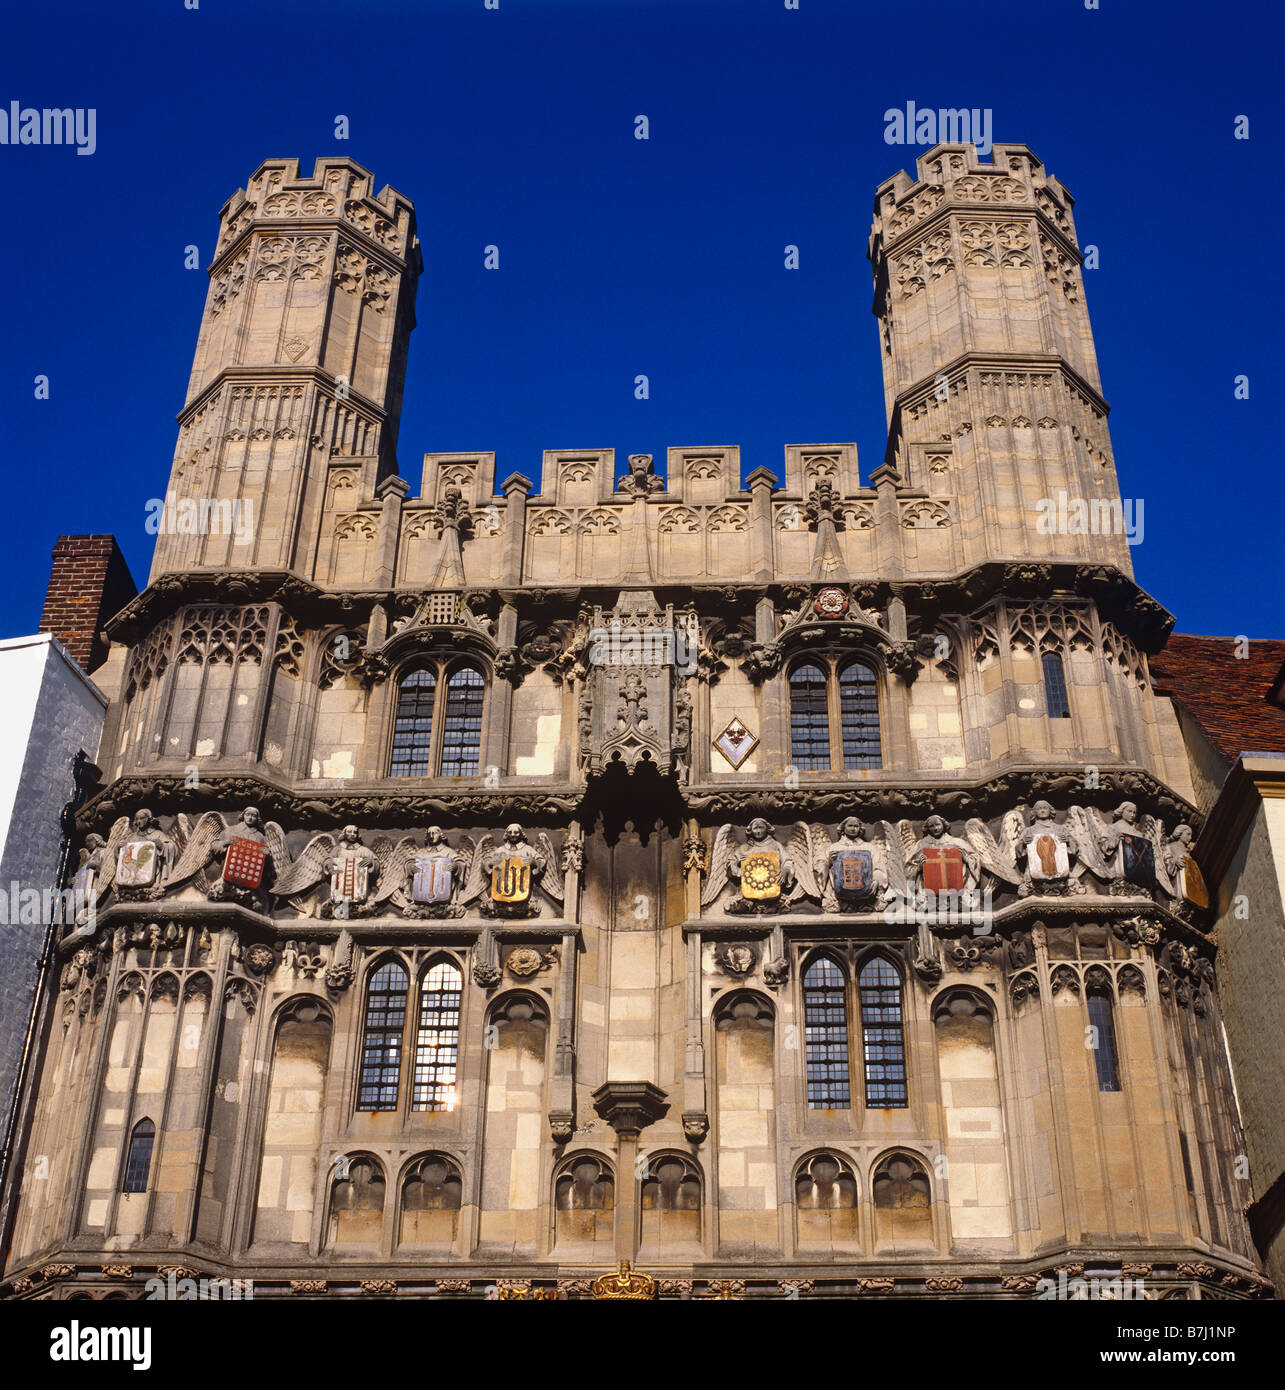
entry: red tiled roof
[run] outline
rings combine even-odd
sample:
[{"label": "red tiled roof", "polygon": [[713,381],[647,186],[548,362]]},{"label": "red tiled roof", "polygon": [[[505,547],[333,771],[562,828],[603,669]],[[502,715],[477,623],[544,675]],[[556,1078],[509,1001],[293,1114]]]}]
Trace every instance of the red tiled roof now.
[{"label": "red tiled roof", "polygon": [[1236,657],[1236,638],[1172,634],[1164,650],[1149,660],[1156,692],[1174,697],[1202,727],[1217,750],[1231,763],[1245,751],[1285,752],[1285,710],[1268,701],[1269,692],[1281,677],[1285,662],[1285,640],[1265,639],[1248,640],[1246,658]]}]

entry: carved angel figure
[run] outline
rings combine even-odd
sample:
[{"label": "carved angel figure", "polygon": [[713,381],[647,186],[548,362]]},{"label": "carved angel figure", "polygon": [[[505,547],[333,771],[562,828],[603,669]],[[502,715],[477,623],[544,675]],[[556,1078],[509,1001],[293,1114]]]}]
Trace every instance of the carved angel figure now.
[{"label": "carved angel figure", "polygon": [[1056,823],[1054,810],[1049,802],[1041,800],[1034,804],[1031,823],[1023,829],[1017,843],[1019,858],[1025,856],[1023,884],[1020,890],[1023,894],[1031,893],[1035,883],[1067,884],[1071,882],[1074,863],[1080,856],[1080,842],[1075,834]]},{"label": "carved angel figure", "polygon": [[791,905],[804,896],[821,899],[821,889],[816,881],[814,833],[822,843],[828,838],[824,829],[816,826],[815,831],[802,821],[796,822],[786,845],[778,839],[766,819],[756,817],[748,826],[744,843],[739,845],[733,839],[734,826],[726,824],[717,831],[701,905],[708,906],[715,902],[730,883],[740,887],[740,898],[727,906],[729,911],[778,910]]},{"label": "carved angel figure", "polygon": [[420,917],[462,916],[463,906],[453,902],[475,858],[473,840],[464,836],[465,852],[450,846],[440,826],[429,826],[424,846],[418,845],[413,837],[404,837],[394,846],[385,840],[376,843],[375,849],[381,856],[380,888],[372,896],[373,910],[388,901],[405,916]]},{"label": "carved angel figure", "polygon": [[87,835],[78,855],[78,866],[73,881],[74,900],[76,904],[76,926],[81,928],[96,910],[98,893],[96,885],[103,868],[107,841],[102,836],[92,832]]},{"label": "carved angel figure", "polygon": [[[1172,897],[1177,896],[1163,859],[1163,824],[1151,815],[1140,816],[1135,803],[1126,800],[1113,811],[1114,820],[1108,825],[1094,808],[1088,808],[1085,818],[1088,835],[1097,853],[1098,863],[1088,866],[1107,883],[1111,892],[1117,894],[1160,887]],[[1079,839],[1082,858],[1085,848],[1084,841]]]},{"label": "carved angel figure", "polygon": [[515,822],[505,828],[502,844],[493,848],[491,837],[485,834],[479,841],[462,895],[464,903],[470,902],[488,890],[481,909],[486,915],[534,915],[539,906],[531,900],[532,889],[537,886],[559,906],[563,903],[564,887],[556,853],[547,833],[541,830],[536,836],[538,848],[531,845],[522,827]]},{"label": "carved angel figure", "polygon": [[981,865],[981,857],[972,843],[949,834],[947,822],[940,815],[932,815],[924,823],[924,834],[917,842],[909,858],[908,869],[912,887],[918,891],[960,891],[977,887]]},{"label": "carved angel figure", "polygon": [[1043,883],[1043,891],[1052,893],[1065,892],[1069,888],[1073,860],[1077,854],[1077,841],[1073,834],[1056,823],[1054,809],[1048,801],[1040,801],[1033,806],[1031,823],[1027,825],[1020,811],[1012,809],[1003,817],[998,844],[982,821],[974,819],[967,823],[967,837],[977,852],[986,871],[998,879],[1017,887],[1020,895],[1027,896]]},{"label": "carved angel figure", "polygon": [[364,904],[381,876],[383,862],[379,854],[362,843],[359,830],[354,824],[343,827],[338,839],[325,832],[313,836],[298,857],[284,865],[278,864],[270,891],[274,897],[289,899],[293,907],[309,916],[316,907],[311,902],[313,889],[323,878],[329,878],[329,899],[321,908],[323,915],[346,916],[355,908]]},{"label": "carved angel figure", "polygon": [[1207,908],[1210,904],[1208,889],[1198,864],[1192,853],[1193,832],[1187,824],[1180,822],[1162,848],[1161,861],[1163,869],[1173,888],[1173,897],[1181,904],[1189,904],[1195,907]]},{"label": "carved angel figure", "polygon": [[856,816],[849,816],[839,824],[837,838],[827,845],[823,843],[816,862],[822,895],[822,907],[827,911],[871,901],[881,895],[886,895],[889,885],[887,865],[888,855],[887,844],[882,840],[867,840],[862,822]]},{"label": "carved angel figure", "polygon": [[177,849],[174,837],[162,830],[151,812],[143,807],[131,817],[121,816],[114,822],[106,838],[96,834],[87,835],[74,882],[76,892],[78,934],[85,935],[100,902],[112,888],[125,900],[156,899],[173,883],[173,867]]},{"label": "carved angel figure", "polygon": [[372,885],[377,881],[381,864],[374,852],[363,844],[357,825],[347,825],[342,830],[340,840],[334,851],[323,863],[324,870],[331,878],[331,901],[342,900],[357,904],[364,902]]},{"label": "carved angel figure", "polygon": [[[177,887],[197,878],[211,900],[232,898],[242,901],[256,900],[292,864],[282,828],[275,822],[264,822],[256,807],[246,808],[237,822],[227,826],[219,812],[209,811],[190,827],[186,815],[178,815],[177,823],[184,837],[184,845],[169,879],[169,887]],[[223,859],[217,877],[210,877],[211,860],[220,855]]]},{"label": "carved angel figure", "polygon": [[[117,841],[114,856],[115,881],[119,895],[153,898],[161,893],[174,862],[175,846],[173,838],[159,827],[155,817],[149,810],[142,808],[137,811],[129,822],[127,831]],[[121,823],[117,822],[109,838],[109,845]]]}]

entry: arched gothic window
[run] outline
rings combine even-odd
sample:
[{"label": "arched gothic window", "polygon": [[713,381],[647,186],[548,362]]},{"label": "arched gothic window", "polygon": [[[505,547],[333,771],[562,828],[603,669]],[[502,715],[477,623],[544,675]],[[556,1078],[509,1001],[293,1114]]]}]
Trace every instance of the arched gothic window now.
[{"label": "arched gothic window", "polygon": [[410,672],[400,683],[394,729],[394,736],[390,776],[428,776],[431,763],[433,720],[437,681],[436,672],[423,669]]},{"label": "arched gothic window", "polygon": [[1107,989],[1090,987],[1086,999],[1090,1023],[1094,1031],[1090,1038],[1096,1069],[1098,1089],[1103,1092],[1115,1092],[1121,1090],[1117,1060],[1117,1049],[1111,996]]},{"label": "arched gothic window", "polygon": [[428,968],[421,982],[412,1093],[412,1109],[427,1111],[453,1111],[457,1103],[457,1077],[462,989],[462,973],[453,963],[439,960]]},{"label": "arched gothic window", "polygon": [[814,662],[801,662],[792,669],[789,678],[792,763],[801,770],[828,770],[830,766],[830,735],[826,672]]},{"label": "arched gothic window", "polygon": [[862,659],[809,657],[795,665],[789,672],[791,761],[798,770],[881,769],[882,761],[877,672]]},{"label": "arched gothic window", "polygon": [[1041,658],[1046,698],[1046,707],[1049,718],[1069,718],[1071,714],[1062,658],[1055,652],[1044,652]]},{"label": "arched gothic window", "polygon": [[463,666],[456,669],[447,679],[441,770],[442,776],[470,776],[476,774],[480,757],[484,680],[480,671],[471,666]]},{"label": "arched gothic window", "polygon": [[122,1191],[127,1194],[144,1193],[147,1189],[155,1137],[155,1125],[149,1118],[138,1120],[131,1133]]},{"label": "arched gothic window", "polygon": [[400,1071],[409,979],[406,970],[395,961],[380,966],[371,976],[367,988],[364,1032],[357,1109],[366,1112],[395,1111],[398,1105]]},{"label": "arched gothic window", "polygon": [[485,678],[480,668],[470,662],[448,666],[446,662],[412,669],[399,683],[389,770],[390,776],[475,776],[479,770]]},{"label": "arched gothic window", "polygon": [[859,976],[859,988],[865,1076],[865,1100],[867,1108],[902,1108],[908,1104],[903,1027],[901,978],[894,966],[882,956],[874,956],[862,969]]},{"label": "arched gothic window", "polygon": [[809,1109],[847,1109],[851,1105],[847,1012],[846,975],[831,957],[823,955],[814,958],[803,973],[803,994],[805,1025],[805,1063]]}]

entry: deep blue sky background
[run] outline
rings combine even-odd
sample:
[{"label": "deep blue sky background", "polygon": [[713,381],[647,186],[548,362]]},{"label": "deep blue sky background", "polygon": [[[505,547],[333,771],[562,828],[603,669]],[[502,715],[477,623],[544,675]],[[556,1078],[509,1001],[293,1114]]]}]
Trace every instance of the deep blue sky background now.
[{"label": "deep blue sky background", "polygon": [[[863,478],[881,461],[886,433],[866,242],[875,185],[923,151],[885,145],[883,113],[890,106],[993,107],[995,140],[1028,143],[1074,194],[1080,241],[1101,247],[1102,267],[1085,276],[1122,492],[1145,500],[1146,542],[1133,552],[1138,578],[1192,632],[1282,636],[1281,257],[1283,149],[1280,5],[1062,0],[872,3],[862,0],[662,0],[505,0],[491,13],[477,0],[325,3],[166,3],[23,6],[6,14],[0,105],[97,107],[98,153],[87,159],[66,148],[0,147],[7,207],[0,223],[0,428],[7,520],[0,636],[36,628],[54,539],[61,533],[114,531],[140,584],[151,562],[144,504],[166,486],[222,202],[268,157],[347,153],[416,201],[424,259],[399,446],[400,470],[417,485],[424,450],[497,450],[500,473],[537,473],[543,448],[604,447],[663,456],[668,445],[740,444],[745,468],[780,468],[786,443],[857,441]],[[502,250],[498,274],[481,266],[486,243]],[[200,246],[202,270],[183,270],[183,248]],[[786,243],[801,247],[801,270],[782,268]],[[51,377],[51,400],[32,398],[36,373]],[[633,139],[635,114],[650,116],[651,141]],[[651,377],[651,400],[634,401],[635,374]],[[1251,140],[1232,139],[1236,115],[1251,117]],[[334,140],[335,114],[350,116],[351,140]],[[1250,401],[1232,399],[1238,372],[1251,379]]]}]

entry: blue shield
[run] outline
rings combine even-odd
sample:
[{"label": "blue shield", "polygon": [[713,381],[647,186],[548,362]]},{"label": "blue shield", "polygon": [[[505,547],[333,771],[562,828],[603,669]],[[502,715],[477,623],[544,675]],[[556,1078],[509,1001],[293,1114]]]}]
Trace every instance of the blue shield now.
[{"label": "blue shield", "polygon": [[1150,839],[1141,835],[1121,834],[1122,858],[1122,867],[1125,878],[1138,885],[1154,889],[1157,883],[1155,869],[1154,847]]},{"label": "blue shield", "polygon": [[873,857],[869,850],[854,850],[836,855],[832,862],[831,872],[833,885],[837,896],[843,899],[853,900],[868,897],[873,890]]}]

